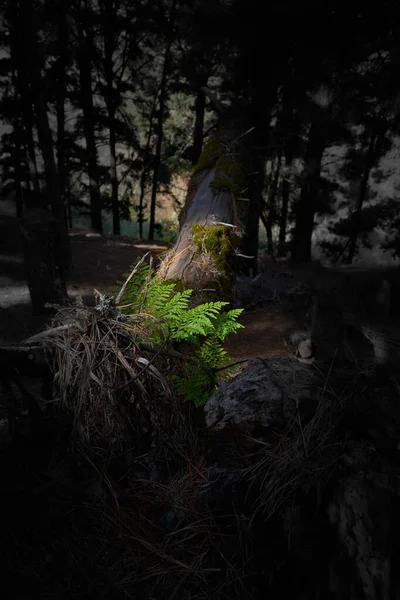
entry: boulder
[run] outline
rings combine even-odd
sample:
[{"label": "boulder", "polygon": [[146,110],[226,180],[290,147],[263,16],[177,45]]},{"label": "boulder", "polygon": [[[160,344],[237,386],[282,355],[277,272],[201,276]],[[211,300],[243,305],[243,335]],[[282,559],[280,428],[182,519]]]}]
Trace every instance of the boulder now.
[{"label": "boulder", "polygon": [[290,416],[300,407],[306,404],[314,404],[313,394],[311,389],[315,378],[315,371],[307,365],[300,364],[295,358],[280,358],[272,360],[250,359],[246,370],[241,373],[231,380],[222,383],[205,406],[206,423],[208,427],[221,429],[228,425],[249,433],[260,427],[269,429],[282,427]]}]

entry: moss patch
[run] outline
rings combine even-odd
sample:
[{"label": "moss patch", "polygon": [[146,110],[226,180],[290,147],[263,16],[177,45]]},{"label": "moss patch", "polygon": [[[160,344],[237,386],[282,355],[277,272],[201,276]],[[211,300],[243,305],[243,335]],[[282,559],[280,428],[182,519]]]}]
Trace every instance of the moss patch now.
[{"label": "moss patch", "polygon": [[215,190],[221,191],[227,191],[231,192],[234,198],[238,198],[244,187],[244,179],[245,181],[243,170],[236,156],[229,155],[223,155],[218,158],[216,165],[215,175],[213,179],[210,183],[210,187]]},{"label": "moss patch", "polygon": [[231,228],[224,225],[205,225],[201,223],[195,223],[192,227],[192,237],[193,243],[197,246],[198,252],[206,252],[211,255],[216,267],[223,273],[231,276],[231,270],[229,258],[238,246],[240,242],[240,236],[232,232]]},{"label": "moss patch", "polygon": [[213,167],[221,153],[220,145],[217,139],[214,137],[208,140],[205,144],[197,164],[193,168],[192,174],[194,175],[200,172]]},{"label": "moss patch", "polygon": [[214,137],[207,141],[197,164],[193,169],[192,176],[209,169],[215,166],[215,175],[210,184],[211,188],[217,191],[230,191],[236,199],[239,196],[244,186],[245,179],[243,170],[240,164],[240,160],[238,156],[234,154],[224,154],[219,141]]}]

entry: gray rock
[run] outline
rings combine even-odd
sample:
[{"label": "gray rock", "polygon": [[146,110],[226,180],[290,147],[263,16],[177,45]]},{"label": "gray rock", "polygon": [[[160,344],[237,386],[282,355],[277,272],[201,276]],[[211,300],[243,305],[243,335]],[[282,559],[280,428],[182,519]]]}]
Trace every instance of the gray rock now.
[{"label": "gray rock", "polygon": [[299,407],[299,401],[312,396],[308,389],[313,377],[313,371],[308,367],[291,358],[284,358],[271,360],[250,359],[246,370],[231,380],[223,382],[204,407],[207,427],[222,429],[229,424],[242,431],[251,432],[257,427],[274,428],[282,426],[286,420]]},{"label": "gray rock", "polygon": [[310,359],[313,357],[314,351],[312,341],[311,339],[306,339],[308,340],[301,341],[298,346],[297,351],[299,357],[303,359]]}]

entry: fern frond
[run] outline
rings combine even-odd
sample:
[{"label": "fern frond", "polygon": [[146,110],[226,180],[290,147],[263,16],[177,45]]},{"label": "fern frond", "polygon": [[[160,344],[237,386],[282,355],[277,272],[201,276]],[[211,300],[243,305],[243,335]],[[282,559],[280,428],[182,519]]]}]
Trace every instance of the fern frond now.
[{"label": "fern frond", "polygon": [[148,288],[143,290],[144,299],[143,306],[147,312],[154,314],[165,306],[166,303],[170,300],[175,288],[176,283],[168,283],[162,280],[154,278],[149,283]]},{"label": "fern frond", "polygon": [[218,383],[226,374],[216,376],[215,371],[227,363],[227,353],[222,346],[226,335],[244,327],[236,321],[243,309],[235,309],[223,312],[228,303],[223,301],[210,302],[202,304],[190,309],[189,305],[193,291],[189,289],[176,292],[176,284],[154,277],[151,267],[142,262],[126,285],[123,295],[124,311],[131,316],[134,323],[138,343],[150,341],[157,343],[169,341],[191,343],[198,364],[189,363],[185,365],[186,376],[174,377],[177,393],[198,406],[206,402]]},{"label": "fern frond", "polygon": [[[129,273],[124,275],[124,282],[129,276],[135,267],[137,271],[127,285],[120,302],[122,304],[131,305],[139,304],[139,298],[147,278],[151,276],[153,272],[149,264],[143,262],[138,265],[140,258],[130,267]],[[117,289],[119,290],[121,286]]]},{"label": "fern frond", "polygon": [[201,369],[193,365],[186,365],[186,377],[182,377],[174,376],[173,378],[177,392],[181,396],[186,400],[194,403],[196,407],[200,406],[206,402],[214,390],[217,383]]},{"label": "fern frond", "polygon": [[177,292],[173,295],[165,302],[160,306],[158,307],[156,316],[161,319],[162,318],[166,318],[171,319],[180,318],[184,312],[188,310],[189,301],[193,291],[189,289],[182,292]]},{"label": "fern frond", "polygon": [[222,366],[226,361],[228,356],[220,341],[217,337],[210,337],[205,340],[197,354],[200,360],[208,367],[212,369]]},{"label": "fern frond", "polygon": [[220,311],[228,302],[209,302],[197,306],[179,315],[175,322],[171,323],[171,334],[175,340],[185,340],[187,335],[201,335],[206,336],[214,332],[213,320],[218,316]]},{"label": "fern frond", "polygon": [[213,322],[214,330],[215,335],[222,341],[226,338],[227,335],[236,331],[244,327],[243,325],[237,322],[237,319],[243,311],[243,309],[233,309],[223,313],[218,314],[218,315]]}]

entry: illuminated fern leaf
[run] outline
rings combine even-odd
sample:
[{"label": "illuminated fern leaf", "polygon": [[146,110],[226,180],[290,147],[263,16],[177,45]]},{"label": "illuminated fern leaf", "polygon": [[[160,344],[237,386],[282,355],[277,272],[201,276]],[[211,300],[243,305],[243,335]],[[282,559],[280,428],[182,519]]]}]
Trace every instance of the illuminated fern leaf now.
[{"label": "illuminated fern leaf", "polygon": [[159,310],[163,308],[170,299],[175,289],[175,284],[167,283],[154,277],[149,283],[148,287],[143,290],[144,298],[144,307],[146,311],[152,314],[156,314]]},{"label": "illuminated fern leaf", "polygon": [[201,335],[206,336],[213,333],[214,330],[213,321],[219,314],[221,310],[227,303],[225,302],[211,302],[199,305],[181,314],[174,325],[174,330],[173,334],[175,340],[185,339],[186,335]]},{"label": "illuminated fern leaf", "polygon": [[[227,371],[216,372],[218,368],[226,365],[228,356],[223,347],[223,342],[226,336],[242,327],[237,321],[242,309],[236,309],[224,312],[227,303],[222,301],[205,303],[190,309],[189,305],[193,291],[189,289],[179,292],[175,291],[176,284],[152,276],[153,272],[147,264],[141,264],[127,286],[124,295],[125,312],[135,317],[141,313],[140,327],[143,331],[143,341],[151,340],[156,343],[168,341],[183,342],[193,346],[193,355],[206,369],[191,363],[185,365],[185,376],[174,377],[177,393],[197,406],[206,402],[217,385],[226,375]],[[151,316],[146,319],[146,314]]]},{"label": "illuminated fern leaf", "polygon": [[243,327],[243,325],[237,322],[237,318],[239,317],[243,310],[244,309],[234,309],[227,312],[218,314],[213,323],[215,335],[222,341],[225,339],[228,334],[234,332]]},{"label": "illuminated fern leaf", "polygon": [[181,317],[183,312],[188,310],[189,301],[192,294],[192,290],[186,290],[182,292],[177,292],[168,299],[163,305],[158,308],[157,316],[160,318],[168,318],[168,320],[175,320]]},{"label": "illuminated fern leaf", "polygon": [[222,366],[226,361],[228,355],[227,354],[220,341],[217,337],[210,337],[204,341],[197,355],[202,362],[208,367],[212,369]]}]

